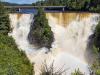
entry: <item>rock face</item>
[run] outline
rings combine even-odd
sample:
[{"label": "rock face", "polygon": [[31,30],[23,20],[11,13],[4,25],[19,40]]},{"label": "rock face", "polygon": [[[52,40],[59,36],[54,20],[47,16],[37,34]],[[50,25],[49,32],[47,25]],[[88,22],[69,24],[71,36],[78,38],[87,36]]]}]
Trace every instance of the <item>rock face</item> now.
[{"label": "rock face", "polygon": [[40,9],[38,13],[37,14],[36,16],[35,14],[33,21],[34,21],[31,25],[30,31],[28,36],[29,42],[30,44],[34,44],[36,46],[40,48],[43,47],[51,48],[51,45],[53,41],[53,31],[52,33],[51,28],[48,24],[48,20],[46,19],[46,15],[44,13],[44,11],[43,13]]}]

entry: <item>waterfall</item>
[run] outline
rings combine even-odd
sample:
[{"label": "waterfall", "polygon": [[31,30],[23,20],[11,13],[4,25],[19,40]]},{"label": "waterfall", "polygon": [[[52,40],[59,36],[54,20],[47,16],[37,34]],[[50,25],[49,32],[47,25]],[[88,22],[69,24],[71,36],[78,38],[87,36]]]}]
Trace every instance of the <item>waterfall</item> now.
[{"label": "waterfall", "polygon": [[49,50],[45,48],[46,47],[39,49],[35,48],[35,46],[30,44],[29,43],[27,39],[29,31],[30,31],[30,27],[33,20],[34,15],[32,14],[10,14],[10,18],[12,30],[12,32],[8,34],[11,36],[15,39],[16,44],[17,44],[19,49],[23,50],[32,63],[35,63],[34,67],[35,73],[35,75],[40,75],[40,71],[41,65],[42,65],[44,60],[48,61],[47,62],[47,64],[51,64],[53,60],[54,62],[54,69],[57,70],[60,68],[67,69],[65,73],[62,74],[65,75],[71,75],[71,71],[72,72],[79,68],[82,73],[85,73],[85,75],[89,75],[89,69],[88,69],[90,61],[92,62],[92,55],[89,51],[88,45],[90,40],[89,38],[94,32],[95,28],[98,23],[99,19],[99,14],[89,13],[46,13],[46,16],[48,20],[50,26],[54,34],[55,41],[53,43],[49,53],[45,53]]},{"label": "waterfall", "polygon": [[23,49],[21,50],[27,50],[25,51],[29,50],[33,50],[32,49],[27,40],[27,37],[30,30],[30,25],[32,21],[32,16],[34,15],[26,14],[10,14],[11,25],[12,31],[9,35],[13,35],[12,36],[15,40],[19,48]]}]

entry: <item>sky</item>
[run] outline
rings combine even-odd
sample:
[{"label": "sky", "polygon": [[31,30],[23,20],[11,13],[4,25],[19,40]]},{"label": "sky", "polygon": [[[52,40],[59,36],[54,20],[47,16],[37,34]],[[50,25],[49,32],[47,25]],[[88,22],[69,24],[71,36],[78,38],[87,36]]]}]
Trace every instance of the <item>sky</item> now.
[{"label": "sky", "polygon": [[39,0],[6,0],[4,1],[13,3],[24,4],[30,4]]}]

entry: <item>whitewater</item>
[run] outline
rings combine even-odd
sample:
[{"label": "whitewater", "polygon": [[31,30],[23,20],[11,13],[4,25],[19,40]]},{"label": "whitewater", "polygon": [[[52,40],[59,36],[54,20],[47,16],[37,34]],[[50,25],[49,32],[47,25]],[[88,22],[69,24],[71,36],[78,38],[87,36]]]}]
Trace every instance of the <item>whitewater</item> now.
[{"label": "whitewater", "polygon": [[52,43],[52,47],[50,50],[50,51],[46,48],[45,47],[38,49],[32,44],[29,43],[28,38],[28,33],[29,35],[31,25],[33,21],[34,15],[35,14],[11,14],[9,15],[10,21],[11,26],[12,30],[9,34],[9,36],[11,36],[14,38],[17,45],[20,50],[25,51],[25,52],[31,63],[34,63],[34,67],[35,75],[40,75],[41,71],[41,69],[43,69],[42,65],[46,62],[46,63],[48,67],[53,63],[55,72],[62,68],[62,70],[67,70],[61,75],[71,75],[71,73],[78,69],[83,73],[86,75],[90,75],[89,71],[89,67],[94,60],[92,59],[95,58],[91,51],[92,51],[90,47],[89,49],[89,42],[91,42],[91,37],[93,34],[95,30],[95,28],[99,21],[100,17],[100,15],[96,13],[46,13],[46,16],[48,20],[48,22],[53,32],[54,36],[54,42]]}]

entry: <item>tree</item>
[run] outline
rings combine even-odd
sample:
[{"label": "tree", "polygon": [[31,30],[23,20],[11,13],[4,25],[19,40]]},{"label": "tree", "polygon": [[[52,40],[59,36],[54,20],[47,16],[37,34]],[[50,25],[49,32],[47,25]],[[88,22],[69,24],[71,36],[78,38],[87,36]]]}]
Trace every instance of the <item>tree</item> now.
[{"label": "tree", "polygon": [[45,13],[44,13],[42,8],[40,8],[39,7],[38,12],[34,17],[34,21],[32,25],[31,26],[30,32],[28,38],[30,43],[33,44],[34,44],[39,47],[45,47],[50,48],[53,41],[53,32],[51,30],[50,26],[48,24],[48,20],[46,18]]},{"label": "tree", "polygon": [[1,1],[0,2],[0,34],[8,34],[8,33],[10,30],[10,24],[9,17],[7,11],[4,7]]},{"label": "tree", "polygon": [[99,54],[100,52],[100,21],[99,23],[96,27],[95,33],[94,44],[98,50]]}]

